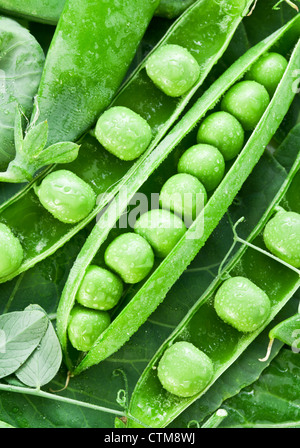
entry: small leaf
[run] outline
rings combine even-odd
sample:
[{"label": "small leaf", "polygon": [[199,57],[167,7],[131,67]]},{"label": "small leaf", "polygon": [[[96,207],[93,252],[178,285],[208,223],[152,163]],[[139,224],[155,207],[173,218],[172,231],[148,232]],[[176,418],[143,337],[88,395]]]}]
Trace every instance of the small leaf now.
[{"label": "small leaf", "polygon": [[44,335],[48,326],[48,319],[42,311],[32,310],[34,311],[13,312],[0,316],[0,378],[10,375],[20,368],[20,367],[28,358],[36,348]]},{"label": "small leaf", "polygon": [[72,162],[77,158],[80,146],[74,143],[70,142],[63,142],[52,145],[43,151],[43,152],[38,155],[37,160],[39,164],[39,167],[56,163],[68,163]]},{"label": "small leaf", "polygon": [[47,142],[48,136],[48,125],[47,120],[35,126],[30,128],[25,137],[23,147],[23,152],[32,158],[37,156],[41,153],[45,146]]},{"label": "small leaf", "polygon": [[15,373],[18,379],[27,386],[32,387],[39,388],[48,383],[55,377],[60,367],[62,360],[62,354],[61,347],[54,329],[52,323],[49,322],[48,328],[39,345],[33,353],[21,367]]}]

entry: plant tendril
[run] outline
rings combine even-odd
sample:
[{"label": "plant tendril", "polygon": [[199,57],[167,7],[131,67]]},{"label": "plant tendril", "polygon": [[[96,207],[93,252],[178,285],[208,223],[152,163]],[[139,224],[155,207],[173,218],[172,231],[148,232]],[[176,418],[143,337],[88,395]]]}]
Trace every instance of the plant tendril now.
[{"label": "plant tendril", "polygon": [[227,279],[231,277],[230,276],[226,271],[226,269],[223,273],[224,267],[224,266],[234,249],[237,243],[237,238],[238,236],[236,232],[236,228],[239,224],[245,220],[244,216],[243,218],[242,216],[232,227],[233,233],[233,243],[230,248],[226,255],[223,259],[219,267],[218,272],[218,276],[222,281]]},{"label": "plant tendril", "polygon": [[267,352],[264,358],[260,358],[259,361],[261,362],[265,362],[269,359],[271,352],[274,341],[274,339],[271,339],[269,342],[267,349]]},{"label": "plant tendril", "polygon": [[297,5],[290,0],[280,0],[279,2],[278,0],[278,4],[277,2],[272,9],[274,10],[278,10],[281,3],[285,2],[286,3],[298,12],[299,12],[299,9]]},{"label": "plant tendril", "polygon": [[250,11],[247,15],[247,16],[251,16],[255,9],[257,4],[258,0],[255,0],[255,2]]},{"label": "plant tendril", "polygon": [[296,268],[288,263],[282,260],[276,256],[252,244],[238,236],[237,231],[236,233],[236,228],[244,218],[243,218],[239,220],[238,220],[233,229],[234,233],[234,238],[235,242],[240,243],[249,247],[269,257],[285,266],[289,269],[292,270],[297,273],[300,278],[300,270]]},{"label": "plant tendril", "polygon": [[200,427],[200,426],[199,422],[195,420],[192,420],[188,422],[187,427],[188,429],[195,428],[199,429]]},{"label": "plant tendril", "polygon": [[69,371],[68,371],[65,384],[64,387],[58,390],[54,390],[50,388],[50,392],[54,393],[58,393],[63,391],[67,389],[69,385],[70,379],[72,376],[71,372]]}]

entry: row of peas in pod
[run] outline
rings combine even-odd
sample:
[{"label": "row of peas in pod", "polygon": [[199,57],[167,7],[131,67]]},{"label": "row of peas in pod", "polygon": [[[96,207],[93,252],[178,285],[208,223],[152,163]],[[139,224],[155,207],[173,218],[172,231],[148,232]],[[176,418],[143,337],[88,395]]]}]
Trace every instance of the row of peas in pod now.
[{"label": "row of peas in pod", "polygon": [[[193,160],[198,162],[198,153],[206,151],[216,155],[216,146],[220,150],[225,161],[235,157],[239,152],[243,144],[244,132],[254,129],[268,105],[270,98],[274,93],[288,64],[284,57],[276,53],[268,53],[257,62],[246,75],[246,79],[233,86],[223,98],[220,112],[216,112],[205,119],[200,128],[197,135],[198,143],[206,143],[194,146],[183,155],[178,166],[178,172],[187,172],[201,179],[203,184],[209,190],[210,186],[205,183],[205,177],[200,178],[198,169],[202,164],[193,164]],[[180,397],[190,397],[199,393],[209,384],[214,372],[214,365],[209,357],[191,343],[182,341],[174,344],[166,350],[158,365],[157,371],[158,377],[163,387],[170,393]],[[248,279],[244,277],[233,277],[225,281],[216,293],[214,300],[214,307],[217,314],[222,320],[242,333],[250,333],[260,328],[269,317],[271,306],[269,298],[265,292]],[[266,248],[274,255],[283,261],[296,268],[300,268],[300,214],[293,212],[279,210],[266,226],[263,233],[263,237]],[[215,171],[210,167],[215,176],[210,177],[208,172],[209,180],[213,179],[216,186],[221,179],[224,164],[218,162],[216,157]]]},{"label": "row of peas in pod", "polygon": [[[40,201],[47,211],[60,221],[67,224],[75,224],[87,217],[94,208],[96,203],[96,195],[92,188],[78,176],[68,170],[57,170],[47,176],[35,190]],[[134,112],[127,108],[119,106],[111,108],[100,117],[95,128],[95,135],[104,148],[122,160],[130,161],[136,159],[146,150],[152,139],[152,133],[151,128],[143,118]],[[156,52],[148,63],[146,69],[149,76],[156,85],[168,95],[176,97],[188,92],[199,78],[200,70],[197,62],[186,49],[177,45],[165,45]],[[6,277],[18,270],[22,263],[24,255],[21,243],[4,223],[0,225],[0,249],[2,249],[3,256],[0,262],[0,278]],[[163,72],[162,65],[161,58],[164,62]]]},{"label": "row of peas in pod", "polygon": [[[110,271],[94,265],[89,266],[76,297],[78,304],[73,308],[68,327],[68,334],[70,342],[78,351],[89,351],[100,334],[110,325],[110,316],[108,311],[117,305],[123,294],[123,283],[132,284],[142,281],[151,271],[154,265],[155,257],[163,258],[169,253],[186,231],[186,226],[179,217],[167,210],[153,210],[148,214],[141,217],[135,225],[135,233],[126,233],[118,237],[110,244],[105,253],[105,262]],[[152,131],[146,120],[128,108],[117,106],[109,109],[99,118],[95,130],[95,136],[105,149],[120,159],[128,161],[136,159],[146,150],[152,139]],[[148,61],[146,67],[147,74],[158,88],[168,95],[174,97],[181,96],[191,89],[199,77],[200,71],[197,61],[193,57],[186,49],[177,45],[165,45],[155,52]]]},{"label": "row of peas in pod", "polygon": [[[216,292],[214,299],[214,308],[220,319],[242,333],[250,333],[259,329],[268,320],[271,309],[271,301],[265,292],[246,277],[238,276],[226,279]],[[191,343],[182,341],[175,343],[165,351],[159,362],[157,369],[158,377],[163,387],[170,393],[180,397],[191,397],[203,391],[212,379],[214,372],[214,366],[212,360],[206,354]],[[295,268],[300,268],[300,214],[280,208],[269,221],[263,231],[263,238],[266,248],[274,255],[284,262]]]},{"label": "row of peas in pod", "polygon": [[[256,126],[268,105],[271,94],[275,91],[287,65],[287,61],[279,54],[269,53],[256,63],[247,75],[247,79],[234,86],[224,97],[221,106],[222,110],[207,117],[200,126],[197,137],[198,143],[183,154],[178,165],[178,173],[167,181],[160,192],[160,201],[161,209],[152,210],[142,215],[135,224],[134,233],[126,233],[116,238],[108,247],[105,254],[105,262],[110,271],[94,266],[89,267],[77,295],[77,300],[81,306],[73,309],[68,329],[69,339],[74,347],[85,351],[89,350],[102,331],[96,331],[97,314],[94,314],[95,325],[90,325],[87,346],[81,339],[87,321],[93,323],[86,314],[90,314],[90,309],[97,309],[99,297],[108,297],[108,291],[117,291],[110,306],[115,306],[122,295],[122,280],[129,284],[141,282],[153,268],[155,257],[165,258],[186,232],[186,226],[182,218],[189,221],[194,220],[207,200],[207,193],[217,187],[225,173],[225,162],[237,156],[244,144],[244,130],[251,130]],[[248,326],[241,327],[240,331],[252,331],[261,325],[269,313],[270,305],[266,295],[248,280],[239,278],[235,284],[237,294],[247,291],[260,308],[258,315],[252,316],[253,322],[250,314]],[[260,71],[256,72],[259,65],[265,75],[262,85],[253,79],[259,79]],[[106,312],[105,327],[109,326],[110,320]],[[101,280],[101,288],[97,279],[97,271]],[[113,273],[119,277],[108,280]],[[107,130],[114,126],[106,122]],[[185,193],[189,193],[187,202],[185,200]],[[102,283],[107,275],[107,283]],[[247,318],[247,308],[243,311]],[[240,104],[244,103],[244,112]],[[249,303],[250,311],[253,306]],[[226,320],[226,311],[223,317]],[[88,311],[81,307],[87,307]],[[223,311],[219,311],[220,317]],[[99,322],[101,318],[98,312]]]},{"label": "row of peas in pod", "polygon": [[[237,84],[225,97],[222,104],[222,111],[210,115],[203,123],[198,132],[198,143],[183,155],[178,166],[179,174],[167,182],[161,194],[161,205],[183,215],[186,220],[195,219],[196,215],[207,199],[207,191],[213,190],[221,180],[225,171],[225,162],[235,157],[242,148],[244,140],[244,130],[253,128],[261,116],[269,100],[269,95],[274,92],[288,61],[278,54],[271,53],[263,57],[247,75],[251,80]],[[35,190],[42,205],[57,219],[67,224],[73,224],[81,221],[95,208],[96,196],[92,188],[72,172],[67,170],[58,170],[48,175]],[[132,160],[140,156],[146,149],[152,138],[151,128],[145,120],[133,111],[123,107],[112,107],[99,118],[95,131],[96,136],[105,148],[119,158],[125,160]],[[191,54],[183,47],[176,45],[164,45],[151,55],[145,67],[148,75],[155,85],[167,95],[175,97],[183,95],[191,89],[199,77],[199,66]],[[15,239],[11,231],[2,224],[0,244],[4,249],[0,272],[0,278],[16,272],[23,260],[23,250],[20,242]],[[189,194],[185,202],[180,201],[180,195]],[[173,198],[173,190],[178,192]],[[18,256],[11,255],[15,250]],[[9,238],[10,244],[6,244]]]}]

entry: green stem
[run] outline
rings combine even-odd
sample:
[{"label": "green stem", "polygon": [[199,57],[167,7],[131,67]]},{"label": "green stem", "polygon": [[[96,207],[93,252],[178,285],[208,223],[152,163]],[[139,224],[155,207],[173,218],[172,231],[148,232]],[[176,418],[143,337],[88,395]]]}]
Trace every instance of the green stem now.
[{"label": "green stem", "polygon": [[84,402],[53,394],[43,391],[39,389],[35,389],[4,384],[0,384],[0,390],[8,392],[11,392],[23,394],[35,396],[41,398],[46,398],[52,400],[63,402],[65,403],[84,407],[98,411],[107,413],[119,416],[128,417],[123,411],[116,410]]},{"label": "green stem", "polygon": [[297,274],[300,278],[300,270],[289,264],[285,262],[279,258],[268,252],[248,242],[237,236],[236,239],[236,241],[246,245],[251,248],[271,258],[297,273]]},{"label": "green stem", "polygon": [[243,221],[244,221],[244,217],[241,217],[236,223],[233,228],[234,236],[234,242],[236,243],[240,243],[249,247],[273,259],[278,262],[297,273],[300,278],[300,270],[286,262],[282,260],[276,256],[265,250],[258,247],[243,239],[239,237],[236,231],[237,226]]}]

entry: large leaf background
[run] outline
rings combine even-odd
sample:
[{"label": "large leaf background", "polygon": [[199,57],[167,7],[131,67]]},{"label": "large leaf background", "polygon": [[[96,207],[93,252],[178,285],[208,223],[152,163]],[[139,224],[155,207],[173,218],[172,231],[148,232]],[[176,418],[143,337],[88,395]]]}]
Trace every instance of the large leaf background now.
[{"label": "large leaf background", "polygon": [[[243,215],[246,219],[239,229],[241,236],[247,236],[257,223],[287,175],[287,169],[299,147],[299,132],[290,134],[291,155],[275,158],[270,147],[246,183],[230,210],[198,256],[174,286],[163,303],[127,344],[117,353],[105,361],[71,380],[67,389],[56,394],[76,401],[72,404],[31,395],[0,391],[0,420],[15,427],[70,428],[110,428],[114,426],[114,416],[88,406],[93,405],[123,410],[117,402],[118,392],[123,389],[130,394],[143,370],[155,352],[215,277],[220,264],[232,244],[232,224]],[[249,348],[244,354],[201,400],[193,405],[174,422],[170,427],[186,427],[190,424],[198,425],[223,404],[230,414],[223,422],[224,427],[237,427],[284,423],[288,420],[299,426],[299,388],[300,360],[298,356],[277,343],[268,364],[257,362],[267,345],[267,332],[264,332]],[[59,298],[71,267],[90,229],[88,226],[54,255],[12,281],[0,286],[0,313],[23,309],[30,304],[40,304],[54,320]],[[244,23],[238,31],[233,42],[216,71],[223,69],[251,45],[280,27],[293,13],[286,5],[276,12],[271,10],[274,1],[260,1],[255,12]],[[162,32],[172,23],[155,17],[144,39],[136,58],[136,64],[159,38],[158,28]],[[278,142],[299,122],[299,98],[295,102],[277,137]],[[58,390],[64,387],[67,372],[63,365],[58,375],[44,390]],[[289,315],[298,303],[296,296],[282,313]],[[37,38],[41,39],[40,30],[37,26]],[[1,200],[6,193],[0,189]],[[49,26],[49,37],[54,30]],[[267,12],[271,17],[266,21]],[[274,405],[278,412],[273,412]]]}]

